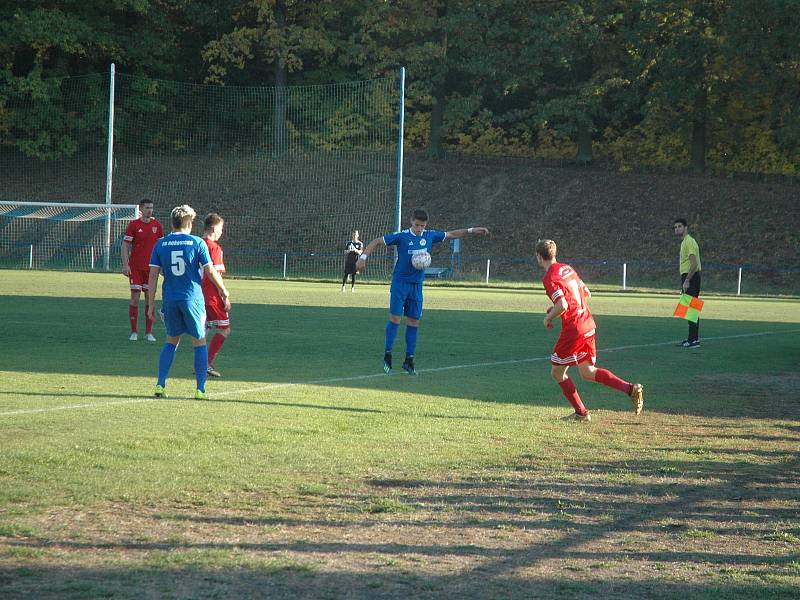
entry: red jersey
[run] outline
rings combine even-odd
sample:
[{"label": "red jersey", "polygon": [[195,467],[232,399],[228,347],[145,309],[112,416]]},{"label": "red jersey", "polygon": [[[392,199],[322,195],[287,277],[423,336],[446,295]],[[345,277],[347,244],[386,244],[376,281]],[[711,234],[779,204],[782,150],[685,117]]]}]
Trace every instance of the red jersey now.
[{"label": "red jersey", "polygon": [[[203,238],[208,247],[212,263],[216,269],[221,275],[226,271],[223,259],[223,251],[221,247],[218,243],[207,238]],[[202,281],[202,285],[203,293],[206,298],[212,297],[219,294],[218,290],[214,284],[204,271]]]},{"label": "red jersey", "polygon": [[163,229],[160,223],[153,217],[145,224],[140,218],[130,222],[127,227],[123,240],[131,244],[131,249],[129,259],[129,265],[132,270],[148,270],[153,248],[157,240],[163,237]]},{"label": "red jersey", "polygon": [[589,294],[588,289],[572,267],[562,263],[555,263],[549,267],[542,280],[547,294],[554,303],[563,297],[567,301],[568,309],[561,315],[562,323],[561,337],[574,337],[590,335],[594,332],[596,326],[588,307]]}]

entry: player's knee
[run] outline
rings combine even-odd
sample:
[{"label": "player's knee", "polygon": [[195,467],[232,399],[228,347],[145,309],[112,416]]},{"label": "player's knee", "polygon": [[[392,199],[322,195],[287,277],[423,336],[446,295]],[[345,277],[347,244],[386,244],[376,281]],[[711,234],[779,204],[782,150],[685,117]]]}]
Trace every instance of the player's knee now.
[{"label": "player's knee", "polygon": [[563,367],[551,366],[551,376],[555,381],[559,383],[563,382],[566,378],[566,371]]},{"label": "player's knee", "polygon": [[583,367],[578,370],[582,379],[586,381],[595,381],[595,376],[596,368],[589,366],[587,367]]},{"label": "player's knee", "polygon": [[400,316],[390,314],[389,318],[389,322],[390,321],[395,324],[400,324],[401,318]]}]

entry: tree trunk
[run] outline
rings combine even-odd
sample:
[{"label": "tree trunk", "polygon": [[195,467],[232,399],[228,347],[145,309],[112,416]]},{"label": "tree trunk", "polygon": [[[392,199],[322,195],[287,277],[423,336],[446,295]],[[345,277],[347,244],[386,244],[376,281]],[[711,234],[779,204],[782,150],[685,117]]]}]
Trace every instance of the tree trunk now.
[{"label": "tree trunk", "polygon": [[[286,65],[280,59],[275,62],[275,99],[273,111],[273,155],[280,156],[287,152],[287,131],[286,122],[287,100],[287,72]],[[285,0],[277,0],[275,8],[275,15],[277,27],[281,30],[285,30],[287,12]]]},{"label": "tree trunk", "polygon": [[692,122],[691,163],[691,169],[696,172],[703,173],[706,167],[707,131],[706,106],[707,108],[707,91],[705,85],[701,84],[695,98],[694,108]]},{"label": "tree trunk", "polygon": [[431,116],[431,120],[429,136],[428,156],[435,158],[442,158],[445,154],[442,142],[443,136],[443,122],[445,103],[442,92],[437,92],[434,100],[434,104]]},{"label": "tree trunk", "polygon": [[578,122],[577,141],[577,154],[576,158],[577,162],[584,164],[588,164],[592,162],[593,158],[592,139],[591,130],[588,124],[582,120]]}]

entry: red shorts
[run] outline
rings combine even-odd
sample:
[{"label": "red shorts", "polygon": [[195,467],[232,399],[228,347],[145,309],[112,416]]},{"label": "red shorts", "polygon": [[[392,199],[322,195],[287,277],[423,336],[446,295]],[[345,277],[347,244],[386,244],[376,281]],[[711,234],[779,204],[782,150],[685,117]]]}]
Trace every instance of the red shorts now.
[{"label": "red shorts", "polygon": [[131,290],[143,290],[145,291],[149,289],[148,285],[150,269],[137,269],[131,268],[129,278]]},{"label": "red shorts", "polygon": [[575,365],[586,362],[592,365],[596,365],[596,351],[595,332],[593,330],[587,334],[580,336],[559,337],[551,357],[551,364],[561,366]]},{"label": "red shorts", "polygon": [[209,329],[214,326],[221,328],[226,328],[230,326],[229,315],[224,309],[224,303],[218,295],[215,295],[205,298],[206,320],[206,327]]}]

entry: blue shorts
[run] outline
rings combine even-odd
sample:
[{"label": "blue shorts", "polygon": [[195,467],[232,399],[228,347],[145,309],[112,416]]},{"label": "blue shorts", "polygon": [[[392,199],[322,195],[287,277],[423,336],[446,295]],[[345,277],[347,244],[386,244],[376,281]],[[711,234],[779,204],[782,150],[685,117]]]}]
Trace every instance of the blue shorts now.
[{"label": "blue shorts", "polygon": [[421,318],[423,310],[423,300],[422,283],[414,283],[392,282],[390,290],[390,314],[400,316],[405,316],[417,320]]},{"label": "blue shorts", "polygon": [[206,314],[204,300],[202,296],[195,300],[175,301],[165,300],[161,309],[167,335],[171,337],[177,337],[185,333],[197,339],[204,339],[206,334]]}]

